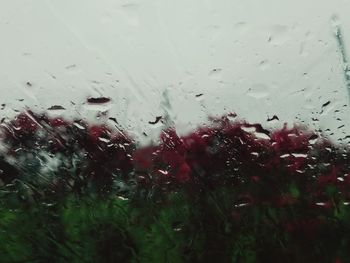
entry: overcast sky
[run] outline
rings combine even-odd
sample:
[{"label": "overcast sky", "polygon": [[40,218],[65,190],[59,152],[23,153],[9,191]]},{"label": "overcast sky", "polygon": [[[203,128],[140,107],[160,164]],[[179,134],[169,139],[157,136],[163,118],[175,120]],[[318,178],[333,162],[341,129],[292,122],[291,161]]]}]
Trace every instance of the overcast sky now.
[{"label": "overcast sky", "polygon": [[[167,110],[180,131],[185,132],[206,120],[208,115],[218,115],[233,111],[243,118],[253,122],[266,122],[267,118],[277,115],[281,121],[275,125],[282,125],[284,121],[304,121],[313,128],[331,129],[329,133],[335,132],[334,138],[341,138],[350,132],[350,110],[345,105],[350,101],[345,86],[340,54],[338,50],[331,19],[333,15],[337,16],[345,38],[350,40],[350,2],[343,0],[174,0],[13,0],[0,2],[0,79],[1,103],[6,103],[3,114],[10,116],[27,105],[41,111],[53,105],[61,105],[67,109],[63,115],[94,118],[98,110],[109,110],[109,116],[117,118],[124,127],[142,139],[142,132],[156,134],[161,127],[148,124],[164,113],[163,106],[165,102],[164,93],[166,89],[171,106]],[[91,107],[85,103],[88,96],[103,96],[112,98],[112,102],[102,108]],[[322,105],[329,101],[329,105],[322,111]]]}]

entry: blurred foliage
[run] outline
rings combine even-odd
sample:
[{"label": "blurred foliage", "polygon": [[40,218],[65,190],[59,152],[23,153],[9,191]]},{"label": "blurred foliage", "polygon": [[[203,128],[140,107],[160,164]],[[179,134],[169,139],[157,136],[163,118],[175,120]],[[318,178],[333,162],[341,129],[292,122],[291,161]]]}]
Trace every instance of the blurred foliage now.
[{"label": "blurred foliage", "polygon": [[159,144],[141,148],[124,132],[102,125],[90,125],[80,120],[69,121],[37,114],[28,111],[2,124],[2,136],[3,156],[0,160],[0,262],[216,262],[347,262],[350,257],[350,210],[349,149],[337,147],[325,138],[305,128],[296,126],[272,131],[265,130],[261,125],[229,120],[228,116],[213,120],[211,124],[182,137],[178,136],[174,129],[168,128],[161,135]]}]

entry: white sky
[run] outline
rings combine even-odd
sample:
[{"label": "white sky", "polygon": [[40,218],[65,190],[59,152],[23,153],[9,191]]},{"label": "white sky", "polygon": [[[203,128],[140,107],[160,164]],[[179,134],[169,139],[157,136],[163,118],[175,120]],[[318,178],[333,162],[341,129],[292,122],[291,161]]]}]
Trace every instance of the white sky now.
[{"label": "white sky", "polygon": [[[265,122],[268,116],[276,115],[281,119],[279,125],[299,119],[313,127],[325,129],[330,128],[338,139],[350,133],[350,109],[342,106],[350,101],[344,84],[341,61],[331,23],[331,16],[337,14],[350,52],[350,1],[344,0],[142,0],[0,0],[0,79],[1,103],[7,103],[2,113],[9,116],[14,114],[13,110],[29,106],[41,110],[54,105],[63,105],[67,110],[62,114],[94,118],[96,110],[84,104],[87,96],[104,96],[112,98],[112,103],[106,107],[110,117],[115,117],[125,128],[140,138],[143,131],[155,135],[161,129],[147,123],[163,113],[161,105],[163,91],[167,88],[172,108],[169,113],[178,128],[184,132],[205,121],[208,114],[221,114],[231,111],[237,112],[239,116],[253,122]],[[331,101],[328,107],[320,114],[322,104]],[[196,99],[195,94],[204,94]],[[31,87],[25,85],[29,80]],[[320,121],[311,121],[315,117]]]}]

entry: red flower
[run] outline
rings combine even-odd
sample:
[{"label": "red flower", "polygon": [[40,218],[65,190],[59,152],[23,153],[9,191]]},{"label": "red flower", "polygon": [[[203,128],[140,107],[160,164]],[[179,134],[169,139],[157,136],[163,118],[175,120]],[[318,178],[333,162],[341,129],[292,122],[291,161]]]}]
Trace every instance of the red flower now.
[{"label": "red flower", "polygon": [[137,169],[138,168],[139,168],[143,170],[151,170],[154,164],[154,159],[156,155],[157,149],[156,147],[150,146],[148,147],[139,149],[134,152],[132,158]]},{"label": "red flower", "polygon": [[319,232],[320,227],[321,228],[322,224],[321,220],[317,219],[300,219],[300,220],[288,222],[284,224],[285,230],[290,234],[295,237],[311,240],[315,238]]},{"label": "red flower", "polygon": [[54,119],[49,119],[49,123],[51,127],[55,128],[56,127],[67,126],[68,124],[68,122],[61,118],[52,118]]},{"label": "red flower", "polygon": [[89,137],[92,141],[93,142],[97,142],[104,138],[104,137],[110,133],[110,131],[104,126],[100,126],[96,125],[88,128],[88,131]]},{"label": "red flower", "polygon": [[295,204],[297,200],[292,196],[288,194],[284,194],[282,195],[277,199],[276,199],[275,203],[277,207],[282,207],[289,206]]},{"label": "red flower", "polygon": [[319,187],[324,187],[328,185],[335,185],[339,183],[338,176],[340,168],[337,166],[333,166],[331,171],[329,174],[325,175],[321,175],[317,177],[317,180]]},{"label": "red flower", "polygon": [[28,135],[32,135],[38,130],[39,126],[39,124],[37,120],[36,121],[36,116],[29,111],[20,114],[16,117],[14,121],[11,122],[11,127],[15,136]]},{"label": "red flower", "polygon": [[177,171],[175,177],[177,181],[181,183],[185,183],[189,181],[191,178],[191,170],[187,163],[182,163],[178,170]]},{"label": "red flower", "polygon": [[271,134],[271,138],[273,142],[272,146],[275,151],[280,154],[285,153],[307,153],[309,149],[309,140],[314,134],[307,130],[295,127],[291,129],[288,129],[286,123],[283,128],[283,129],[275,131]]}]

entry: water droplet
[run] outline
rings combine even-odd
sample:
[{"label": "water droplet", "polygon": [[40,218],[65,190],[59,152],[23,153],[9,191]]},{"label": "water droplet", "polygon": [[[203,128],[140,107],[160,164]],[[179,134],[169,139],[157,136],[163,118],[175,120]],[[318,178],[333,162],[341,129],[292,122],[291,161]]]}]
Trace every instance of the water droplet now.
[{"label": "water droplet", "polygon": [[154,125],[158,123],[162,118],[162,116],[156,116],[156,117],[154,121],[150,121],[147,123]]},{"label": "water droplet", "polygon": [[264,71],[265,70],[269,68],[270,66],[270,65],[268,60],[264,60],[260,62],[258,66],[260,70]]},{"label": "water droplet", "polygon": [[210,71],[209,76],[214,79],[221,79],[222,77],[222,69],[218,68],[214,68],[214,69]]},{"label": "water droplet", "polygon": [[245,22],[240,22],[235,25],[235,30],[240,34],[247,32],[249,28],[247,23]]},{"label": "water droplet", "polygon": [[265,85],[261,84],[256,84],[249,88],[246,94],[251,97],[255,98],[256,99],[261,99],[266,97],[269,96],[270,92],[269,92],[267,87]]},{"label": "water droplet", "polygon": [[271,28],[271,34],[268,40],[268,42],[275,46],[279,46],[282,45],[290,39],[289,30],[290,29],[286,26],[282,25],[276,25]]},{"label": "water droplet", "polygon": [[65,108],[63,106],[59,105],[54,105],[46,109],[52,111],[61,110],[65,110]]},{"label": "water droplet", "polygon": [[274,116],[270,118],[268,117],[267,121],[270,122],[275,120],[278,121],[279,119],[276,115],[272,115]]},{"label": "water droplet", "polygon": [[102,104],[107,103],[111,101],[111,99],[107,97],[89,97],[87,100],[88,103],[97,104]]}]

